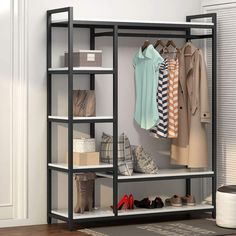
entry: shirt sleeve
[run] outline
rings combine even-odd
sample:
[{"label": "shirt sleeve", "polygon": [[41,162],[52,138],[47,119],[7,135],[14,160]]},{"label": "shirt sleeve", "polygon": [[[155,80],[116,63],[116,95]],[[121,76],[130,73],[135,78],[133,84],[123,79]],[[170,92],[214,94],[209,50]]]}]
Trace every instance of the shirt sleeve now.
[{"label": "shirt sleeve", "polygon": [[204,123],[210,123],[210,115],[209,100],[208,89],[208,85],[207,70],[203,55],[201,49],[200,52],[200,102],[201,118],[201,122]]}]

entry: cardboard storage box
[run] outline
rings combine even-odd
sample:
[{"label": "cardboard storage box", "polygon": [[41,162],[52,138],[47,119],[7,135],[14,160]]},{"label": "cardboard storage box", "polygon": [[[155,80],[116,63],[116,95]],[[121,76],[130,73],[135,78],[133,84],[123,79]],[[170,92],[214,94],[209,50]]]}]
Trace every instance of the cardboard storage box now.
[{"label": "cardboard storage box", "polygon": [[[99,156],[99,152],[89,152],[83,153],[73,152],[73,161],[74,165],[82,166],[93,165],[99,165],[100,163]],[[66,156],[66,163],[68,163],[68,153]]]},{"label": "cardboard storage box", "polygon": [[[76,67],[101,67],[102,65],[102,50],[79,50],[78,52],[74,52],[73,55],[73,66]],[[68,67],[68,53],[65,53],[65,67]]]}]

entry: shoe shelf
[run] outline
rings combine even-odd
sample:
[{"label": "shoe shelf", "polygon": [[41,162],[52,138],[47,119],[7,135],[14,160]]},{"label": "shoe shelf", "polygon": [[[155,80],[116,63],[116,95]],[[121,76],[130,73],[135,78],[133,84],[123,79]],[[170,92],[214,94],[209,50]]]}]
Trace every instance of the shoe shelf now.
[{"label": "shoe shelf", "polygon": [[[73,123],[109,123],[113,122],[113,116],[96,116],[92,117],[73,117]],[[67,116],[48,116],[48,121],[53,122],[65,123],[69,122],[69,120]]]},{"label": "shoe shelf", "polygon": [[[150,174],[134,173],[130,176],[126,176],[118,175],[118,182],[126,182],[143,181],[147,181],[156,180],[161,179],[159,180],[166,179],[174,179],[193,178],[212,177],[214,176],[214,172],[210,170],[199,171],[195,170],[185,169],[160,169],[157,174]],[[97,176],[113,179],[113,175],[108,173],[97,173]]]},{"label": "shoe shelf", "polygon": [[[112,171],[113,169],[113,165],[111,164],[107,164],[101,163],[98,165],[94,165],[80,166],[74,165],[73,170],[74,173],[81,172],[86,172],[93,171],[91,172],[102,171]],[[66,163],[49,163],[48,166],[48,168],[53,170],[63,172],[67,172],[69,171],[68,164]]]},{"label": "shoe shelf", "polygon": [[[73,74],[113,74],[113,68],[97,67],[73,67]],[[68,74],[69,70],[68,71],[68,67],[61,67],[57,68],[49,68],[48,71],[49,74]]]},{"label": "shoe shelf", "polygon": [[[93,211],[89,212],[90,211],[85,211],[83,214],[79,213],[73,213],[73,219],[85,219],[92,218],[105,217],[109,217],[114,216],[112,209],[106,208],[101,208],[99,209],[94,209]],[[54,209],[56,210],[52,210],[51,213],[57,215],[61,216],[65,218],[68,218],[68,209]]]},{"label": "shoe shelf", "polygon": [[[170,206],[161,208],[149,209],[137,208],[130,210],[120,210],[119,209],[117,218],[121,217],[139,215],[156,215],[164,213],[185,212],[201,211],[205,211],[208,212],[213,210],[215,208],[211,205],[203,204],[198,204],[194,206],[188,206],[174,207]],[[100,209],[96,209],[90,212],[86,210],[83,214],[79,213],[73,213],[73,219],[76,220],[86,219],[93,218],[98,218],[115,217],[113,212],[112,209],[106,208],[102,208]],[[66,219],[68,218],[68,209],[55,209],[50,212],[54,215],[60,216]]]},{"label": "shoe shelf", "polygon": [[210,211],[215,208],[211,205],[203,204],[198,204],[194,206],[187,206],[175,207],[171,206],[160,208],[151,209],[137,208],[130,210],[119,210],[118,212],[118,216],[136,215],[145,214],[152,214],[176,212],[185,212],[203,210]]}]

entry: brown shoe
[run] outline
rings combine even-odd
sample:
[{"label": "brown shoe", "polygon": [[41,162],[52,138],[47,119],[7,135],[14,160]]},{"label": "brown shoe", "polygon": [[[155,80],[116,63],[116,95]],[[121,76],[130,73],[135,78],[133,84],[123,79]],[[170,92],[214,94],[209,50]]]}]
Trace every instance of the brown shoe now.
[{"label": "brown shoe", "polygon": [[181,197],[182,203],[184,205],[191,206],[195,206],[196,204],[195,197],[192,195],[187,195],[183,197]]},{"label": "brown shoe", "polygon": [[181,207],[183,205],[182,202],[181,197],[180,197],[176,195],[175,195],[170,198],[165,200],[165,204],[166,206],[170,206]]}]

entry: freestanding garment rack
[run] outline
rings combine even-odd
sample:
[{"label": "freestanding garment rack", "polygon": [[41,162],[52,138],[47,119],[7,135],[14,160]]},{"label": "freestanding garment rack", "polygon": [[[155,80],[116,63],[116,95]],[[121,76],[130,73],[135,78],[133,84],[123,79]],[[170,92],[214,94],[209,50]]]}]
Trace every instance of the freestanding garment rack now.
[{"label": "freestanding garment rack", "polygon": [[[80,223],[92,221],[104,221],[128,218],[149,217],[153,217],[159,215],[196,212],[212,212],[213,217],[215,217],[216,189],[216,96],[217,69],[216,71],[217,56],[216,52],[217,36],[216,14],[207,14],[187,16],[185,22],[132,22],[102,21],[82,21],[73,19],[73,7],[66,7],[66,8],[47,10],[47,214],[48,224],[51,224],[52,218],[58,219],[67,222],[70,230],[72,230],[75,223]],[[187,40],[212,38],[212,169],[208,171],[188,171],[187,169],[175,170],[160,170],[157,175],[136,174],[132,176],[118,176],[117,167],[117,146],[118,124],[118,37],[171,38],[182,38]],[[73,175],[80,172],[96,172],[98,176],[106,177],[113,179],[113,205],[116,206],[118,199],[118,184],[124,182],[137,182],[158,180],[177,179],[186,179],[186,194],[191,194],[191,178],[212,178],[212,205],[197,205],[193,207],[183,207],[177,208],[171,207],[167,207],[160,209],[138,209],[127,211],[117,211],[116,208],[104,211],[100,210],[96,210],[82,214],[77,214],[73,213]],[[73,123],[86,123],[90,124],[90,133],[91,137],[95,137],[95,123],[113,123],[113,128],[114,145],[113,152],[113,165],[106,164],[95,166],[73,166]],[[95,74],[111,74],[113,77],[113,117],[73,117],[73,74],[86,74],[90,75],[90,89],[95,90]],[[90,50],[95,49],[95,39],[98,37],[109,36],[113,38],[113,68],[73,68],[73,31],[77,28],[86,28],[90,30]],[[61,74],[67,75],[68,79],[68,117],[53,116],[51,107],[52,101],[51,95],[52,85],[52,75]],[[59,123],[64,123],[68,124],[68,165],[64,165],[59,163],[52,163],[52,122]],[[68,28],[68,68],[52,68],[52,27],[57,27]],[[68,177],[68,207],[66,210],[52,209],[52,171],[57,171],[66,173]],[[52,15],[63,12],[68,14],[68,20],[53,22]],[[207,23],[191,22],[192,19],[211,18],[211,23]],[[206,34],[197,35],[191,33],[191,29],[206,29]],[[103,172],[112,171],[110,175]]]}]

